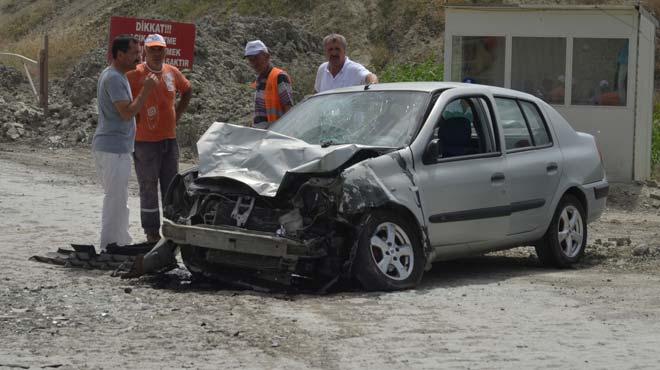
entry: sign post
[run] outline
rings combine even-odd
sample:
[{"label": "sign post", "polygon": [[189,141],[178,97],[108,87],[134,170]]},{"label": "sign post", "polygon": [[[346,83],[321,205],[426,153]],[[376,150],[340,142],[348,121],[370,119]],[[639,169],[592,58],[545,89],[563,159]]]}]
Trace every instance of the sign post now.
[{"label": "sign post", "polygon": [[44,117],[48,117],[48,33],[44,37],[44,44],[43,49],[40,50],[39,57],[39,98],[40,104],[43,110]]},{"label": "sign post", "polygon": [[108,60],[111,60],[111,42],[117,35],[126,34],[136,37],[142,44],[146,35],[153,34],[159,34],[165,38],[167,46],[166,51],[165,63],[172,65],[180,69],[192,69],[194,56],[195,34],[195,25],[188,23],[180,23],[162,20],[145,19],[121,17],[111,17],[108,54]]}]

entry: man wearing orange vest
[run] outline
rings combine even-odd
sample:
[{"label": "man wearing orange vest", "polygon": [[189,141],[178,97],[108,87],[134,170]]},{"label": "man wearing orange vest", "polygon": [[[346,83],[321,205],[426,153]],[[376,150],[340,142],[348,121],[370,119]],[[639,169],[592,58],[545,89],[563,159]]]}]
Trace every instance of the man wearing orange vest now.
[{"label": "man wearing orange vest", "polygon": [[271,123],[277,120],[293,106],[293,96],[292,92],[291,81],[288,75],[284,70],[274,67],[271,63],[269,51],[263,42],[259,40],[255,40],[247,43],[245,49],[245,56],[251,66],[257,74],[256,81],[252,84],[255,89],[255,100],[254,115],[252,126],[256,128],[267,129]]},{"label": "man wearing orange vest", "polygon": [[[176,123],[185,111],[192,96],[191,84],[176,67],[165,63],[166,45],[165,38],[158,34],[152,34],[145,37],[146,61],[127,74],[128,80],[132,91],[139,91],[145,80],[145,76],[152,74],[157,77],[158,83],[138,114],[134,156],[134,161],[140,194],[141,222],[148,242],[157,242],[160,238],[160,212],[158,198],[159,183],[162,197],[164,197],[170,183],[178,171],[179,150],[176,138]],[[181,96],[177,104],[177,93]]]}]

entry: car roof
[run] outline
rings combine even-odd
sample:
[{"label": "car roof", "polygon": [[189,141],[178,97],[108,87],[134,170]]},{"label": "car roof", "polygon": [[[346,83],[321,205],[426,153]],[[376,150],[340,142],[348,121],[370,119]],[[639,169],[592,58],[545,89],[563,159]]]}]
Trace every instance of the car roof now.
[{"label": "car roof", "polygon": [[[398,82],[396,83],[381,83],[368,85],[368,91],[411,91],[430,92],[461,87],[464,88],[472,88],[481,92],[486,91],[493,95],[503,95],[531,100],[539,102],[541,100],[530,94],[510,89],[493,86],[467,83],[449,82]],[[344,92],[350,92],[365,91],[365,85],[354,86],[325,91],[316,95],[321,95]]]}]

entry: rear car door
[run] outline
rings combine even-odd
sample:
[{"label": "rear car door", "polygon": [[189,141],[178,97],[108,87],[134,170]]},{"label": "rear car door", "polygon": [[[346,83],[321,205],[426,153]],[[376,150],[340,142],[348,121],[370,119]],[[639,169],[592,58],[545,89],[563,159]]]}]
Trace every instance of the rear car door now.
[{"label": "rear car door", "polygon": [[496,96],[495,100],[505,142],[507,179],[510,192],[511,210],[510,235],[532,231],[546,224],[545,220],[558,186],[562,169],[562,157],[560,149],[554,142],[547,125],[547,121],[539,108],[534,102],[505,96]]},{"label": "rear car door", "polygon": [[433,246],[439,246],[473,242],[499,240],[505,237],[509,227],[507,180],[505,175],[506,163],[501,151],[497,129],[493,123],[493,99],[475,92],[465,93],[460,87],[443,93],[436,103],[437,113],[431,115],[425,126],[433,125],[433,130],[426,129],[426,138],[417,137],[425,142],[426,148],[420,160],[416,159],[416,163],[422,163],[417,169],[420,198],[427,222],[430,241]]}]

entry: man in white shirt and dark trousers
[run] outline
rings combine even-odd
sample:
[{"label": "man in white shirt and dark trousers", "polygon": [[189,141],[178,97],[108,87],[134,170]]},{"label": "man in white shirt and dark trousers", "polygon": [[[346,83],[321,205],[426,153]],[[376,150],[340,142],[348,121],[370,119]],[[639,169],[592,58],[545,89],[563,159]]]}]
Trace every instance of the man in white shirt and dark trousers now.
[{"label": "man in white shirt and dark trousers", "polygon": [[323,43],[325,55],[328,61],[320,65],[318,69],[315,84],[315,91],[316,93],[337,88],[359,85],[379,83],[376,75],[372,73],[362,65],[349,59],[346,55],[347,42],[343,35],[335,34],[330,34],[323,39]]}]

